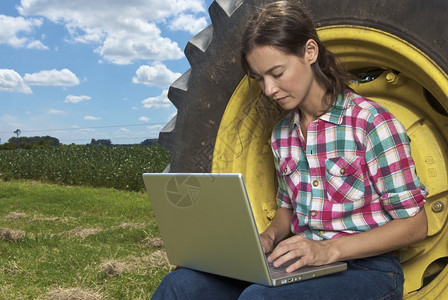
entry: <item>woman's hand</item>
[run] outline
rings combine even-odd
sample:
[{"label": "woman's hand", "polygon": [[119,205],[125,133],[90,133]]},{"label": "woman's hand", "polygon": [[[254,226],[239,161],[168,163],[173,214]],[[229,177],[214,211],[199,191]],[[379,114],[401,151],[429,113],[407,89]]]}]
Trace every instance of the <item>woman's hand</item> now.
[{"label": "woman's hand", "polygon": [[279,267],[286,262],[291,260],[296,261],[286,268],[286,272],[292,272],[301,267],[308,265],[323,265],[332,262],[332,259],[329,254],[329,249],[328,244],[308,239],[302,236],[297,235],[281,241],[268,258],[268,261],[273,263],[275,267]]},{"label": "woman's hand", "polygon": [[288,209],[284,208],[278,208],[275,216],[271,223],[268,227],[264,232],[260,234],[260,239],[265,253],[271,252],[274,247],[274,244],[278,242],[287,237],[291,233],[290,228],[292,211]]},{"label": "woman's hand", "polygon": [[416,215],[409,218],[392,220],[384,225],[361,233],[340,237],[322,241],[316,241],[310,240],[298,235],[286,239],[279,243],[272,253],[268,258],[268,262],[273,262],[276,267],[281,265],[290,260],[296,260],[285,271],[291,272],[305,265],[321,265],[343,260],[367,257],[378,255],[408,246],[425,238],[427,233],[427,218],[424,208]]},{"label": "woman's hand", "polygon": [[264,253],[268,253],[272,251],[274,244],[274,238],[273,238],[268,234],[264,232],[260,234],[260,238],[264,252]]}]

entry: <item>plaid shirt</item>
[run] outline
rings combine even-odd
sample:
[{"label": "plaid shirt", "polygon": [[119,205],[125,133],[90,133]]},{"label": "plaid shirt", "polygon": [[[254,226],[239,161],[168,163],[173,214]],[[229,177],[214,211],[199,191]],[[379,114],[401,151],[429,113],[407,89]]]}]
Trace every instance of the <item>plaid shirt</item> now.
[{"label": "plaid shirt", "polygon": [[293,210],[291,229],[295,234],[302,234],[310,239],[317,240],[327,239],[366,231],[398,218],[406,218],[417,214],[423,206],[428,192],[416,175],[414,162],[411,156],[409,142],[405,129],[394,116],[379,104],[348,91],[344,97],[340,96],[336,105],[331,111],[309,124],[306,143],[301,132],[299,124],[300,120],[298,110],[291,111],[274,129],[271,140],[279,186],[277,194],[278,206]]}]

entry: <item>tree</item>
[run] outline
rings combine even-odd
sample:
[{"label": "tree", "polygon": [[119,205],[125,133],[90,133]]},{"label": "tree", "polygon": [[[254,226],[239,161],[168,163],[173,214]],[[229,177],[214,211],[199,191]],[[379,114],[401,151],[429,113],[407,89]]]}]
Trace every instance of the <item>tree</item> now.
[{"label": "tree", "polygon": [[[32,137],[11,137],[8,142],[0,146],[0,150],[7,150],[20,149],[18,148],[25,149],[38,149],[58,147],[61,145],[58,139],[53,137],[47,136],[42,137],[38,136]],[[20,135],[20,130],[18,130],[18,131]]]},{"label": "tree", "polygon": [[111,140],[109,139],[102,139],[94,140],[96,139],[91,139],[91,141],[90,145],[96,145],[101,146],[99,145],[106,146],[111,146],[112,144]]},{"label": "tree", "polygon": [[143,141],[140,144],[143,146],[150,146],[159,145],[158,140],[159,139],[147,139]]}]

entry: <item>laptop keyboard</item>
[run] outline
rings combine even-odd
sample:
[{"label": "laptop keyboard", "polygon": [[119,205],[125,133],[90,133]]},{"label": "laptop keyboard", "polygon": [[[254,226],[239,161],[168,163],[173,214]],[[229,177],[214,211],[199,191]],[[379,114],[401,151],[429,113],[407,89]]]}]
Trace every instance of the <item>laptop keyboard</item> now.
[{"label": "laptop keyboard", "polygon": [[293,261],[295,260],[292,260],[288,261],[276,268],[272,262],[268,262],[268,267],[271,274],[282,273],[286,273],[286,268],[295,262]]}]

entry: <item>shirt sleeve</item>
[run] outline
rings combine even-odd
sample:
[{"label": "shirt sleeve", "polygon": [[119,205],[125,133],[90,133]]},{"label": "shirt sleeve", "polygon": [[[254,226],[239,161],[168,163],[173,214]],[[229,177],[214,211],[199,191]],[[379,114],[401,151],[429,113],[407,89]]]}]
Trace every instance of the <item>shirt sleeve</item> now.
[{"label": "shirt sleeve", "polygon": [[379,193],[381,202],[383,207],[390,215],[394,219],[411,217],[417,214],[424,205],[428,191],[425,186],[421,183],[416,173],[415,164],[411,156],[411,151],[407,134],[403,125],[390,113],[386,111],[376,115],[367,129],[366,152],[366,162],[370,173],[371,179],[374,183],[375,189]]}]

